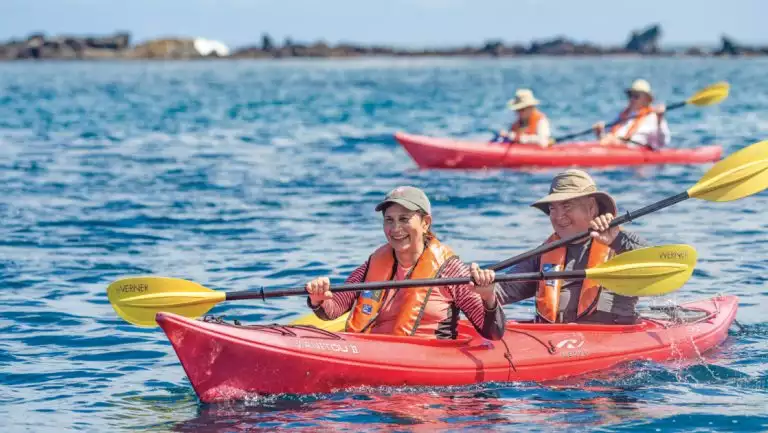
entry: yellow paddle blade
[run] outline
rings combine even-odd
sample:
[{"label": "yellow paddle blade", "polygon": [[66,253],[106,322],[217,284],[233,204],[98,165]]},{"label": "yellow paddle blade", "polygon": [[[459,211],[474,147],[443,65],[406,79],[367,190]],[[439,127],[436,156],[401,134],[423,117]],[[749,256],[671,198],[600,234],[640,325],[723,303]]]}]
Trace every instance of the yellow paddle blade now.
[{"label": "yellow paddle blade", "polygon": [[310,313],[299,318],[290,323],[292,325],[307,325],[334,332],[344,332],[346,321],[349,313],[344,314],[338,318],[330,321],[326,321],[319,318],[313,313]]},{"label": "yellow paddle blade", "polygon": [[714,165],[699,181],[687,191],[690,197],[719,202],[734,201],[755,194],[768,188],[768,140],[753,144],[736,152]]},{"label": "yellow paddle blade", "polygon": [[698,106],[707,106],[716,104],[727,98],[729,91],[729,84],[726,82],[718,82],[701,90],[687,100],[686,103]]},{"label": "yellow paddle blade", "polygon": [[613,292],[627,296],[653,296],[665,294],[678,289],[689,279],[693,272],[697,258],[697,253],[693,247],[686,245],[677,245],[673,244],[646,248],[625,252],[598,266],[586,270],[587,278],[591,279]]},{"label": "yellow paddle blade", "polygon": [[151,277],[136,277],[117,280],[108,286],[107,291],[109,301],[119,316],[132,324],[148,327],[156,326],[155,315],[159,312],[169,312],[192,318],[196,318],[203,315],[218,303],[224,301],[226,296],[224,292],[217,292],[190,281],[175,278]]}]

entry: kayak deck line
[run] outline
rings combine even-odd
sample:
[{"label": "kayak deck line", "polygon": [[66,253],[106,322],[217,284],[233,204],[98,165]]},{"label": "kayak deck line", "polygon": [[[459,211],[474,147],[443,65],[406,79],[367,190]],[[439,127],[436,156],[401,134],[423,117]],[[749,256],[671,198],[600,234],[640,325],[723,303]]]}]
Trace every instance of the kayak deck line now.
[{"label": "kayak deck line", "polygon": [[656,318],[634,325],[558,324],[509,323],[502,341],[491,341],[479,336],[471,324],[461,321],[459,341],[369,334],[334,333],[305,326],[259,325],[252,327],[213,323],[189,319],[169,313],[159,313],[156,319],[167,335],[194,389],[203,402],[227,400],[249,394],[295,394],[322,393],[359,386],[428,386],[461,385],[491,382],[547,382],[609,369],[628,361],[647,361],[696,360],[726,339],[738,307],[738,297],[722,296],[681,304],[689,310],[690,323],[672,323],[673,319],[663,320]]}]

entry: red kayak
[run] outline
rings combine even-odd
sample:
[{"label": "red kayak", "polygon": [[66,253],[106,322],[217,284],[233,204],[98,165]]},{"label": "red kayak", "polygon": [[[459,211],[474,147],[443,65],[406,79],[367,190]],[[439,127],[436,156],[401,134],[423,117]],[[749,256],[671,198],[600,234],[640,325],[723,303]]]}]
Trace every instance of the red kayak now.
[{"label": "red kayak", "polygon": [[634,360],[658,361],[695,359],[724,340],[737,311],[737,297],[723,296],[685,304],[675,308],[650,310],[638,325],[605,325],[508,323],[503,341],[492,341],[481,338],[467,321],[460,322],[460,333],[457,341],[383,335],[336,333],[307,326],[240,326],[195,320],[168,313],[158,313],[156,319],[173,345],[190,381],[201,401],[210,402],[243,398],[250,394],[294,394],[321,393],[361,386],[430,386],[463,385],[492,381],[551,381],[603,370]]},{"label": "red kayak", "polygon": [[690,149],[680,149],[670,148],[654,151],[641,147],[613,146],[602,146],[595,142],[577,142],[557,144],[546,149],[533,145],[491,143],[479,141],[465,141],[416,135],[399,132],[394,135],[420,168],[463,169],[548,167],[568,167],[572,166],[591,167],[706,163],[718,161],[721,157],[722,147],[718,145],[707,146]]}]

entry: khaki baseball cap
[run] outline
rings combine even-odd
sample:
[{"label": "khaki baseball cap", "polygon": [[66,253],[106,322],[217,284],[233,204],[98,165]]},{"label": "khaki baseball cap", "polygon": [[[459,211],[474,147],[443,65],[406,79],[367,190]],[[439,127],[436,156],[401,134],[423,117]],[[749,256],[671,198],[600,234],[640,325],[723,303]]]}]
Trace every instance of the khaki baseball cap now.
[{"label": "khaki baseball cap", "polygon": [[394,203],[399,204],[412,211],[422,210],[427,214],[431,214],[431,204],[425,193],[421,189],[410,186],[399,186],[388,193],[383,201],[378,204],[375,209],[377,212],[385,209],[387,204]]},{"label": "khaki baseball cap", "polygon": [[593,179],[585,171],[574,169],[570,169],[556,175],[552,181],[548,195],[530,205],[541,210],[549,216],[549,203],[564,201],[580,197],[594,196],[598,204],[600,214],[610,213],[616,216],[618,211],[615,201],[608,193],[599,191]]}]

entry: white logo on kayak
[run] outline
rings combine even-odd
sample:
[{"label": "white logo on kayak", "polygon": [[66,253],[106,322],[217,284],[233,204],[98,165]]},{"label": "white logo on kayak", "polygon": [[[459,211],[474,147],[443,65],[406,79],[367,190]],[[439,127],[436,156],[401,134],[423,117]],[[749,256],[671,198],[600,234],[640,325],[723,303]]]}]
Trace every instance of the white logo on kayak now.
[{"label": "white logo on kayak", "polygon": [[561,341],[555,345],[555,348],[560,349],[578,349],[582,347],[585,343],[582,339],[576,338],[566,339]]},{"label": "white logo on kayak", "polygon": [[304,349],[322,350],[327,351],[343,353],[351,353],[355,354],[359,353],[359,349],[355,344],[339,343],[330,343],[307,340],[296,340],[295,344],[297,348]]},{"label": "white logo on kayak", "polygon": [[561,336],[562,340],[555,344],[553,344],[553,348],[564,358],[571,358],[584,357],[588,355],[588,352],[584,349],[585,343],[584,337],[579,332],[574,334],[569,334],[566,336]]}]

